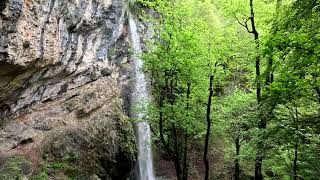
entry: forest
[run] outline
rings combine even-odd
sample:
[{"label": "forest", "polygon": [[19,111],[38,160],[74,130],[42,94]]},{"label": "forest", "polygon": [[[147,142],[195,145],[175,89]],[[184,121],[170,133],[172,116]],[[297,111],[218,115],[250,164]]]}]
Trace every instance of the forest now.
[{"label": "forest", "polygon": [[[304,179],[313,180],[320,179],[320,59],[320,0],[151,0],[139,0],[131,3],[140,19],[151,24],[152,36],[146,43],[147,49],[140,55],[144,62],[144,70],[150,80],[150,88],[152,100],[148,105],[148,120],[152,130],[153,139],[153,148],[158,154],[156,158],[164,159],[174,164],[175,178],[179,180],[196,179],[257,179]],[[149,13],[145,10],[150,10],[155,13]]]}]

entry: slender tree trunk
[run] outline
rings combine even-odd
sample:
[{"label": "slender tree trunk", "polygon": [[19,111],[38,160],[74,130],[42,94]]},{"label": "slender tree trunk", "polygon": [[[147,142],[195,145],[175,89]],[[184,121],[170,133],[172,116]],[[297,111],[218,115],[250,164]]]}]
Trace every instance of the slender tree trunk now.
[{"label": "slender tree trunk", "polygon": [[[188,150],[188,133],[185,129],[185,135],[184,152],[184,156],[183,160],[184,158],[183,167],[183,180],[187,180],[188,178],[188,154],[187,156]],[[189,115],[189,101],[191,90],[191,84],[189,81],[187,84],[187,98],[186,113],[187,113],[186,115],[187,119]]]},{"label": "slender tree trunk", "polygon": [[[173,141],[173,146],[174,152],[173,150],[174,156],[174,161],[177,178],[179,180],[183,180],[181,165],[181,157],[179,149],[179,142],[178,144],[179,138],[178,130],[176,127],[174,123],[172,123]],[[170,81],[170,83],[169,88],[170,86],[169,93],[169,102],[171,106],[172,116],[172,122],[174,122],[175,114],[173,107],[175,101],[174,92],[174,81],[173,77]]]},{"label": "slender tree trunk", "polygon": [[240,148],[240,139],[238,138],[236,138],[235,142],[236,148],[236,152],[235,167],[235,180],[239,180],[240,178],[240,166],[239,162]]},{"label": "slender tree trunk", "polygon": [[184,154],[183,161],[184,159],[183,166],[183,180],[187,180],[188,178],[188,154],[187,156],[188,152],[188,135],[186,132],[185,136],[184,149]]},{"label": "slender tree trunk", "polygon": [[[272,112],[276,104],[272,104],[272,107],[268,110],[267,115],[267,116],[262,115],[262,112],[260,112],[261,94],[260,65],[260,59],[261,59],[260,55],[257,55],[256,60],[256,68],[257,90],[257,95],[258,109],[260,116],[260,121],[258,127],[260,129],[265,129],[267,125],[267,121],[266,117],[270,115]],[[261,137],[258,139],[257,148],[257,156],[255,166],[255,180],[262,180],[263,178],[262,171],[263,151],[263,140]],[[272,71],[273,64],[273,60],[270,56],[267,61],[266,78],[267,91],[269,89],[268,87],[274,80],[274,75]],[[252,30],[252,34],[253,32],[256,42],[256,48],[258,51],[259,47],[259,35],[256,29],[254,19],[253,0],[250,0],[251,18]],[[277,13],[281,6],[282,0],[277,0],[276,9]],[[272,33],[276,32],[276,24],[274,21],[273,25],[273,29],[274,29]]]},{"label": "slender tree trunk", "polygon": [[[320,103],[320,87],[316,86],[318,87],[315,87],[315,90],[318,96],[317,98],[318,100],[319,105]],[[319,112],[320,114],[320,106],[318,110]]]},{"label": "slender tree trunk", "polygon": [[273,82],[274,78],[274,76],[272,70],[273,65],[273,61],[272,57],[268,57],[267,63],[266,74],[266,83],[265,81],[266,87],[267,92],[270,88],[269,87],[272,82]]},{"label": "slender tree trunk", "polygon": [[[298,176],[297,174],[298,166],[298,148],[299,140],[298,135],[295,140],[294,147],[294,153],[293,170],[293,179],[296,180],[297,180]],[[295,127],[295,133],[297,136],[298,132],[298,128],[299,130],[298,123],[299,120],[298,115],[298,110],[295,106],[295,123],[294,121]]]},{"label": "slender tree trunk", "polygon": [[[261,77],[260,68],[260,63],[261,57],[258,53],[256,56],[255,66],[256,72],[256,95],[258,106],[258,111],[260,115],[260,121],[258,125],[258,128],[262,130],[266,128],[266,123],[265,118],[262,117],[260,112],[261,94],[261,80],[260,75]],[[261,180],[263,179],[262,170],[263,150],[263,141],[261,137],[260,137],[257,144],[257,153],[255,165],[255,180]],[[254,11],[253,0],[250,0],[250,19],[252,31],[251,32],[254,36],[254,37],[256,44],[256,49],[258,50],[260,45],[259,44],[259,34],[256,29],[255,22],[255,16]]]},{"label": "slender tree trunk", "polygon": [[209,80],[209,91],[207,107],[207,127],[205,139],[204,156],[203,158],[205,166],[205,180],[208,180],[209,178],[209,162],[207,156],[208,152],[209,142],[211,126],[211,117],[210,119],[211,112],[211,108],[213,93],[213,82],[214,76],[212,75],[210,75]]},{"label": "slender tree trunk", "polygon": [[294,147],[294,155],[293,170],[293,179],[296,180],[297,180],[297,176],[298,178],[297,174],[298,164],[297,165],[298,159],[298,142],[295,142]]},{"label": "slender tree trunk", "polygon": [[262,163],[262,159],[263,158],[259,157],[256,159],[255,168],[255,180],[262,180],[263,178],[262,172],[261,171]]},{"label": "slender tree trunk", "polygon": [[[260,69],[260,60],[261,58],[259,54],[257,55],[256,56],[255,66],[256,72],[256,84],[257,82],[256,86],[257,86],[256,94],[258,105],[261,101],[261,83],[260,74],[261,76]],[[259,50],[260,45],[259,44],[259,34],[256,29],[255,22],[254,9],[253,4],[253,0],[250,0],[250,9],[251,15],[249,19],[250,19],[252,30],[251,32],[254,36],[255,41],[256,45],[256,50]]]},{"label": "slender tree trunk", "polygon": [[175,156],[174,161],[177,177],[178,180],[183,180],[182,169],[181,171],[180,157],[178,141],[178,135],[176,127],[173,125],[174,138],[174,142]]},{"label": "slender tree trunk", "polygon": [[170,154],[170,151],[168,143],[167,144],[164,137],[163,128],[164,128],[163,125],[164,122],[163,117],[163,110],[164,98],[162,92],[159,96],[159,125],[160,139],[162,143],[168,154]]}]

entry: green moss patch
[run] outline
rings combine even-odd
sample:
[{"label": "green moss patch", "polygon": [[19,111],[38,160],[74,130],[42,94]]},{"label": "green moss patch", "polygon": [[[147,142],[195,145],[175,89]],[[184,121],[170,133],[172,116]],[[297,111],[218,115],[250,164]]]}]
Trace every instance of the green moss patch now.
[{"label": "green moss patch", "polygon": [[60,177],[64,179],[75,179],[78,173],[78,168],[69,164],[70,163],[64,162],[50,162],[52,163],[45,162],[40,165],[40,172],[35,175],[31,177],[31,180],[46,180],[51,179],[48,177]]},{"label": "green moss patch", "polygon": [[0,167],[0,179],[11,180],[18,180],[22,179],[22,177],[27,175],[30,174],[32,169],[31,162],[28,161],[21,157],[14,156],[16,157],[11,157],[7,159],[5,163]]}]

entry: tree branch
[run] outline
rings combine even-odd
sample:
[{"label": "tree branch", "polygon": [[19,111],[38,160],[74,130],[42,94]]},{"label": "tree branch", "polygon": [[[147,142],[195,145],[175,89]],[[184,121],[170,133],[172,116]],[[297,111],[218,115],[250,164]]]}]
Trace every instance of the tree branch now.
[{"label": "tree branch", "polygon": [[248,21],[249,21],[251,17],[249,17],[243,22],[242,23],[236,15],[235,17],[238,23],[242,26],[246,28],[249,33],[253,33],[253,32],[251,29],[250,31],[248,25]]}]

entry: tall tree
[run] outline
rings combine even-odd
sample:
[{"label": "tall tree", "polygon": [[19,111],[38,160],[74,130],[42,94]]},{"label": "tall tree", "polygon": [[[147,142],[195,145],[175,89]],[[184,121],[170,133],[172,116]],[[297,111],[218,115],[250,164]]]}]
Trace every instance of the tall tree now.
[{"label": "tall tree", "polygon": [[210,134],[211,130],[211,108],[213,93],[213,85],[214,75],[210,74],[209,77],[209,91],[207,105],[207,115],[206,113],[207,127],[205,139],[204,151],[204,155],[203,158],[205,165],[205,178],[203,179],[208,180],[209,178],[209,161],[207,157],[208,153],[209,143]]},{"label": "tall tree", "polygon": [[[258,52],[260,45],[259,38],[259,34],[256,27],[255,22],[255,16],[253,0],[249,0],[250,12],[250,16],[243,22],[242,22],[238,19],[237,19],[239,24],[246,28],[249,34],[250,33],[254,35],[254,38],[256,46],[257,53],[255,58],[255,62],[256,88],[256,97],[258,105],[258,111],[260,111],[261,95],[261,82],[260,75],[261,77],[260,66],[261,56]],[[255,179],[257,180],[261,180],[263,179],[262,170],[262,165],[263,155],[264,153],[262,152],[263,148],[263,142],[262,138],[259,138],[257,144],[257,152],[255,166]],[[260,118],[260,120],[258,124],[258,128],[262,130],[266,128],[266,121],[264,118]],[[249,28],[248,21],[250,22],[250,26]]]}]

